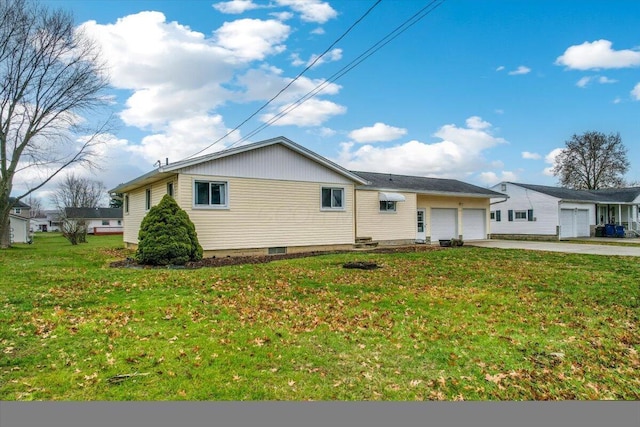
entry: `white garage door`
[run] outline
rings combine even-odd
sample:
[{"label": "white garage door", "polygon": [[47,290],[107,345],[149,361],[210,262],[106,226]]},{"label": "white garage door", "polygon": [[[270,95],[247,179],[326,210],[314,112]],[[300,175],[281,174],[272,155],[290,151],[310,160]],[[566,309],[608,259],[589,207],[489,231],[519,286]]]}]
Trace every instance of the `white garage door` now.
[{"label": "white garage door", "polygon": [[576,213],[576,237],[590,237],[589,216],[589,210],[577,210]]},{"label": "white garage door", "polygon": [[486,230],[485,226],[486,216],[486,211],[483,209],[463,209],[462,224],[462,234],[464,240],[481,240],[486,239]]},{"label": "white garage door", "polygon": [[431,241],[436,242],[439,240],[449,239],[458,237],[457,230],[457,209],[431,209]]},{"label": "white garage door", "polygon": [[571,209],[561,209],[560,222],[560,237],[563,238],[576,237],[574,226],[574,211]]}]

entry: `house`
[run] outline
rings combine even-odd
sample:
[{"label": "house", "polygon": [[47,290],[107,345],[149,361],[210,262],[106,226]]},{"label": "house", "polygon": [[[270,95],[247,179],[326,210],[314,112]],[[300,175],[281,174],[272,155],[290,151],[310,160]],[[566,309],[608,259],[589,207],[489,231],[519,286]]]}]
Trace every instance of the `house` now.
[{"label": "house", "polygon": [[283,137],[279,137],[161,166],[156,169],[109,191],[123,194],[124,244],[135,249],[141,222],[148,210],[166,194],[171,195],[194,223],[205,256],[231,254],[272,254],[353,248],[357,236],[383,243],[405,243],[455,237],[485,238],[489,231],[489,200],[501,194],[456,181],[350,171],[311,151]]},{"label": "house", "polygon": [[595,236],[597,227],[608,224],[624,226],[627,233],[637,233],[640,203],[640,187],[596,190],[576,190],[566,188],[507,182],[501,182],[491,189],[508,195],[508,200],[492,204],[491,217],[492,237],[511,238],[525,237],[552,240],[570,238]]},{"label": "house", "polygon": [[486,240],[489,232],[489,205],[491,197],[504,197],[502,194],[456,180],[397,175],[357,171],[353,173],[367,180],[367,184],[356,186],[356,220],[358,237],[372,237],[372,240],[384,243],[434,242],[456,238],[467,240]]},{"label": "house", "polygon": [[10,241],[13,243],[28,243],[31,241],[30,226],[30,206],[20,201],[18,201],[14,198],[9,198],[9,202],[12,206],[9,216],[10,236]]},{"label": "house", "polygon": [[60,214],[58,210],[45,210],[42,215],[31,218],[31,230],[35,232],[56,232],[61,230],[61,223]]},{"label": "house", "polygon": [[87,232],[94,235],[113,234],[123,234],[123,212],[122,208],[79,208],[67,207],[65,210],[65,220],[83,221],[87,228]]}]

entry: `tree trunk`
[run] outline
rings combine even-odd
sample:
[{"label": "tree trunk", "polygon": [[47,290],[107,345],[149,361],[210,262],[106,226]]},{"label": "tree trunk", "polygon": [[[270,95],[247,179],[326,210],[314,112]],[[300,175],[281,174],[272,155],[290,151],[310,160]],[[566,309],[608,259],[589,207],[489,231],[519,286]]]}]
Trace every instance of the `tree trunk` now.
[{"label": "tree trunk", "polygon": [[0,213],[0,248],[5,249],[11,247],[10,232],[9,209],[3,209]]}]

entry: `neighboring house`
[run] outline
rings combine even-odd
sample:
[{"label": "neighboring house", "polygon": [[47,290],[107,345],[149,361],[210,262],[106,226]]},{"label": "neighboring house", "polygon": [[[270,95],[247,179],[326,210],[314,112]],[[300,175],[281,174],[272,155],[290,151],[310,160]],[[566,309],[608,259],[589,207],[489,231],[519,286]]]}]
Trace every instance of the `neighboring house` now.
[{"label": "neighboring house", "polygon": [[8,202],[13,205],[9,215],[10,237],[10,241],[13,243],[27,243],[31,241],[30,228],[30,206],[11,197]]},{"label": "neighboring house", "polygon": [[153,171],[112,189],[110,193],[122,193],[124,205],[124,242],[127,247],[136,247],[139,228],[146,213],[166,194],[171,195],[188,214],[194,224],[206,256],[230,254],[269,254],[352,248],[357,237],[368,237],[376,241],[388,243],[403,243],[460,237],[484,239],[489,232],[489,200],[501,194],[457,181],[391,175],[393,182],[387,182],[390,175],[349,171],[319,155],[283,137],[279,137],[191,159],[164,165]]},{"label": "neighboring house", "polygon": [[65,220],[79,221],[83,221],[87,228],[87,232],[94,235],[113,234],[123,234],[123,212],[122,208],[77,208],[67,207],[65,210]]},{"label": "neighboring house", "polygon": [[600,190],[578,190],[556,187],[507,182],[503,182],[491,188],[509,196],[505,202],[492,204],[491,217],[492,237],[558,239],[595,236],[597,226],[604,226],[608,224],[624,226],[627,232],[631,234],[639,232],[638,224],[640,201],[640,187]]},{"label": "neighboring house", "polygon": [[61,230],[61,221],[59,213],[57,210],[45,210],[44,215],[32,218],[31,221],[31,227],[32,231],[39,232],[56,232]]}]

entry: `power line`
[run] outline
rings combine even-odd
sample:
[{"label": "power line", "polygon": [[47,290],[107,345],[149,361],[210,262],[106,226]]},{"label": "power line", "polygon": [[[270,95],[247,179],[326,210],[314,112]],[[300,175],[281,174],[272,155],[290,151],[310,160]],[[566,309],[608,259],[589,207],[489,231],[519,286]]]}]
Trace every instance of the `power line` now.
[{"label": "power line", "polygon": [[228,147],[230,148],[237,144],[247,140],[279,120],[311,98],[320,92],[328,85],[334,82],[352,70],[369,57],[388,44],[418,22],[431,13],[438,7],[443,4],[446,0],[433,0],[372,46],[322,83],[318,85],[313,89],[273,117],[268,121],[259,126],[244,137],[235,142]]},{"label": "power line", "polygon": [[[185,158],[187,159],[191,158],[203,152],[212,147],[236,131],[269,105],[284,92],[310,69],[338,43],[345,37],[376,7],[380,4],[382,0],[378,0],[359,18],[339,37],[335,41],[310,63],[293,79],[287,84],[274,96],[265,103],[253,113],[231,130],[208,146]],[[237,141],[232,145],[236,145]]]}]

